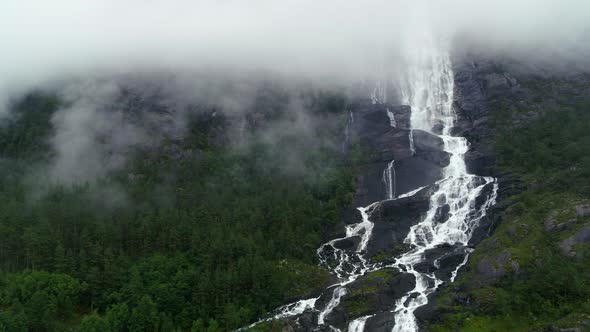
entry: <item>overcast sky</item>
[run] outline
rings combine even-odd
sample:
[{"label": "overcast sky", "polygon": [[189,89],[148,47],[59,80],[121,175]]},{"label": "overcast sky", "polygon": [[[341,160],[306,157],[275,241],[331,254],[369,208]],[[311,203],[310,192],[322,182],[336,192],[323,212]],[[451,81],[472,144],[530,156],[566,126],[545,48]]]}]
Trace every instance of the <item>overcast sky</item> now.
[{"label": "overcast sky", "polygon": [[158,0],[7,0],[0,3],[0,46],[2,53],[0,64],[0,88],[5,95],[49,78],[71,74],[82,75],[93,72],[132,71],[136,69],[169,67],[176,69],[189,67],[258,68],[318,76],[337,73],[353,77],[382,61],[384,53],[411,48],[417,31],[429,30],[454,39],[453,47],[463,47],[466,36],[491,50],[507,50],[520,56],[565,56],[582,61],[588,49],[590,30],[590,0],[355,0]]}]

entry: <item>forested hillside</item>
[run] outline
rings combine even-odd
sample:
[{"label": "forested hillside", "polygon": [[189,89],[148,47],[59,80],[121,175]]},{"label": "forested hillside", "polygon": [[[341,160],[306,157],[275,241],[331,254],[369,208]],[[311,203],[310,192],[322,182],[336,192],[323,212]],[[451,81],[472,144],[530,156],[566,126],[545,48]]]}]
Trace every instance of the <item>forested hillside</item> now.
[{"label": "forested hillside", "polygon": [[[0,331],[226,331],[246,325],[269,310],[289,300],[311,293],[329,281],[329,274],[317,266],[315,253],[328,226],[340,220],[343,208],[351,204],[357,155],[342,153],[343,130],[348,118],[345,98],[333,93],[312,93],[303,109],[305,116],[315,119],[303,134],[291,121],[292,114],[286,111],[290,97],[271,93],[260,94],[254,107],[246,112],[246,119],[257,119],[239,145],[232,143],[224,136],[233,124],[219,108],[209,108],[187,115],[187,134],[179,140],[164,142],[156,150],[133,149],[126,166],[94,181],[65,184],[43,181],[43,167],[56,156],[49,143],[56,132],[54,116],[65,103],[57,96],[36,92],[14,103],[10,118],[3,119],[0,137]],[[283,128],[279,132],[266,130],[273,127]]]}]

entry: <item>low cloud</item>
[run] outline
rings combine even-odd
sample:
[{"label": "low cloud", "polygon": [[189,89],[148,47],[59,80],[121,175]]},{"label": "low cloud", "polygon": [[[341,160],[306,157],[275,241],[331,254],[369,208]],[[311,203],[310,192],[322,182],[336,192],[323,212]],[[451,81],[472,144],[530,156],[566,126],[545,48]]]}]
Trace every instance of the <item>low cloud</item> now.
[{"label": "low cloud", "polygon": [[[138,145],[158,145],[163,136],[154,135],[153,125],[169,133],[183,134],[184,115],[192,105],[215,105],[225,112],[239,114],[253,104],[260,82],[270,82],[277,77],[290,88],[304,86],[347,88],[357,94],[377,79],[403,74],[406,62],[420,53],[429,42],[454,54],[473,49],[479,52],[511,57],[526,62],[554,65],[567,64],[584,70],[588,69],[590,42],[590,2],[583,0],[445,0],[369,0],[365,1],[315,0],[205,0],[201,1],[107,0],[19,0],[0,3],[2,59],[0,66],[0,115],[6,115],[7,106],[12,99],[33,88],[49,89],[58,92],[68,103],[54,115],[52,124],[56,130],[50,142],[55,154],[54,162],[45,173],[51,181],[77,183],[101,177],[125,164],[128,157],[128,150]],[[137,122],[127,120],[122,106],[116,103],[123,89],[142,92],[140,98],[153,95],[160,100],[163,111],[150,113]],[[300,112],[288,126],[310,127],[307,115]],[[293,103],[289,108],[302,109]]]},{"label": "low cloud", "polygon": [[575,62],[586,61],[590,32],[590,2],[583,0],[446,0],[369,0],[365,1],[309,0],[257,0],[244,2],[235,0],[172,1],[132,0],[125,1],[105,0],[78,1],[74,0],[20,0],[3,2],[0,6],[0,40],[3,51],[0,67],[0,85],[5,101],[12,94],[53,79],[70,75],[84,76],[92,72],[128,72],[157,68],[180,70],[184,68],[263,69],[326,80],[359,80],[382,68],[393,66],[391,54],[403,54],[420,44],[423,31],[433,32],[453,40],[454,49],[472,45],[525,58],[530,57]]}]

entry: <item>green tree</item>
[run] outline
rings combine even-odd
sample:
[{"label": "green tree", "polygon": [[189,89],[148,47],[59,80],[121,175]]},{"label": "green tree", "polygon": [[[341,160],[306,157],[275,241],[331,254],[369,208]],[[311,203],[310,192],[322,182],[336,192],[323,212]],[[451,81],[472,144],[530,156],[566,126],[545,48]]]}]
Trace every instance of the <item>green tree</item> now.
[{"label": "green tree", "polygon": [[199,318],[198,320],[193,321],[191,328],[191,332],[206,332],[206,329],[204,325],[203,320]]},{"label": "green tree", "polygon": [[221,329],[217,320],[213,319],[211,319],[210,321],[209,319],[208,329],[207,327],[207,332],[221,332]]},{"label": "green tree", "polygon": [[129,309],[126,303],[120,303],[119,304],[115,304],[106,310],[106,314],[105,316],[110,328],[111,332],[122,332],[126,330],[128,319],[129,321]]},{"label": "green tree", "polygon": [[84,317],[81,322],[80,327],[80,332],[110,332],[111,330],[109,325],[107,321],[94,312],[91,314]]},{"label": "green tree", "polygon": [[5,332],[24,332],[28,331],[28,321],[21,304],[19,303],[11,306],[10,310],[0,311],[0,331]]},{"label": "green tree", "polygon": [[159,323],[158,311],[156,306],[150,297],[146,295],[142,297],[139,301],[137,305],[132,311],[129,321],[129,330],[132,332],[138,332],[142,331],[146,332],[153,331],[157,331]]}]

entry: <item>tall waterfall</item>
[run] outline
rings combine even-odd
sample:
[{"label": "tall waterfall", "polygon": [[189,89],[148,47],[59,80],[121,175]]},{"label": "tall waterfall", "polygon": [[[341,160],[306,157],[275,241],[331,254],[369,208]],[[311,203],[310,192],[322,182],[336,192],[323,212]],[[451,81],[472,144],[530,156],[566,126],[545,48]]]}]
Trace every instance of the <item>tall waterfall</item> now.
[{"label": "tall waterfall", "polygon": [[[411,106],[411,125],[413,130],[418,129],[440,136],[444,143],[444,150],[450,154],[450,164],[443,169],[443,179],[437,182],[437,189],[430,198],[430,207],[423,221],[412,227],[404,242],[411,244],[411,250],[401,255],[396,261],[395,266],[402,271],[407,271],[416,277],[416,288],[398,300],[395,310],[395,325],[393,331],[417,331],[418,327],[414,314],[415,310],[428,302],[427,296],[435,291],[444,282],[431,273],[423,273],[415,270],[414,266],[423,261],[425,252],[443,244],[466,246],[475,227],[491,205],[495,203],[497,185],[494,178],[471,175],[467,172],[464,156],[468,149],[468,143],[465,138],[452,136],[451,132],[456,116],[452,106],[454,87],[453,73],[448,52],[426,44],[426,47],[415,54],[406,76],[401,83],[402,102]],[[479,209],[475,211],[476,199],[488,183],[494,183],[493,193]],[[437,210],[445,205],[449,206],[448,219],[440,224],[435,221]],[[463,263],[459,265],[453,273],[451,283],[455,277],[458,269],[467,262],[469,249],[465,249]],[[435,132],[434,127],[440,127]]]},{"label": "tall waterfall", "polygon": [[[381,201],[357,208],[363,218],[359,223],[346,226],[346,233],[344,237],[331,240],[320,247],[317,252],[321,265],[327,268],[338,278],[338,282],[328,287],[319,297],[301,300],[276,309],[273,315],[265,320],[279,319],[298,316],[309,311],[314,312],[317,317],[315,325],[318,330],[341,331],[329,323],[328,317],[337,308],[348,293],[348,285],[370,272],[388,268],[413,275],[416,281],[414,289],[403,295],[390,310],[395,323],[393,331],[418,331],[419,327],[414,314],[416,309],[428,303],[428,297],[445,281],[433,273],[421,272],[416,269],[417,264],[425,261],[425,253],[442,245],[450,245],[458,249],[463,258],[461,263],[454,267],[448,282],[453,282],[459,269],[466,264],[471,250],[467,246],[474,230],[491,206],[495,203],[498,186],[494,178],[477,176],[468,173],[464,158],[468,148],[467,139],[451,135],[456,118],[453,106],[454,81],[450,58],[448,52],[432,43],[425,43],[423,47],[415,49],[407,67],[407,73],[397,86],[403,103],[411,106],[410,150],[414,151],[412,130],[423,130],[439,137],[444,142],[444,151],[450,155],[449,164],[442,171],[442,179],[433,184],[433,192],[429,199],[429,208],[424,217],[411,228],[404,241],[409,245],[408,251],[396,257],[394,262],[389,264],[373,263],[365,257],[368,245],[373,235],[373,224],[371,214]],[[395,160],[387,164],[382,176],[386,194],[383,200],[394,200],[413,196],[425,187],[420,188],[397,196],[395,180]],[[376,313],[356,318],[349,322],[344,331],[361,332]],[[388,84],[380,83],[370,97],[374,104],[382,103],[385,97]],[[353,238],[360,239],[354,248],[340,249],[338,243]],[[488,185],[494,187],[491,193],[486,194],[484,204],[476,202]],[[448,217],[445,221],[437,218],[439,210],[448,205]],[[396,127],[397,123],[393,114],[387,108],[390,126]],[[353,124],[354,118],[351,112],[349,124]]]}]

